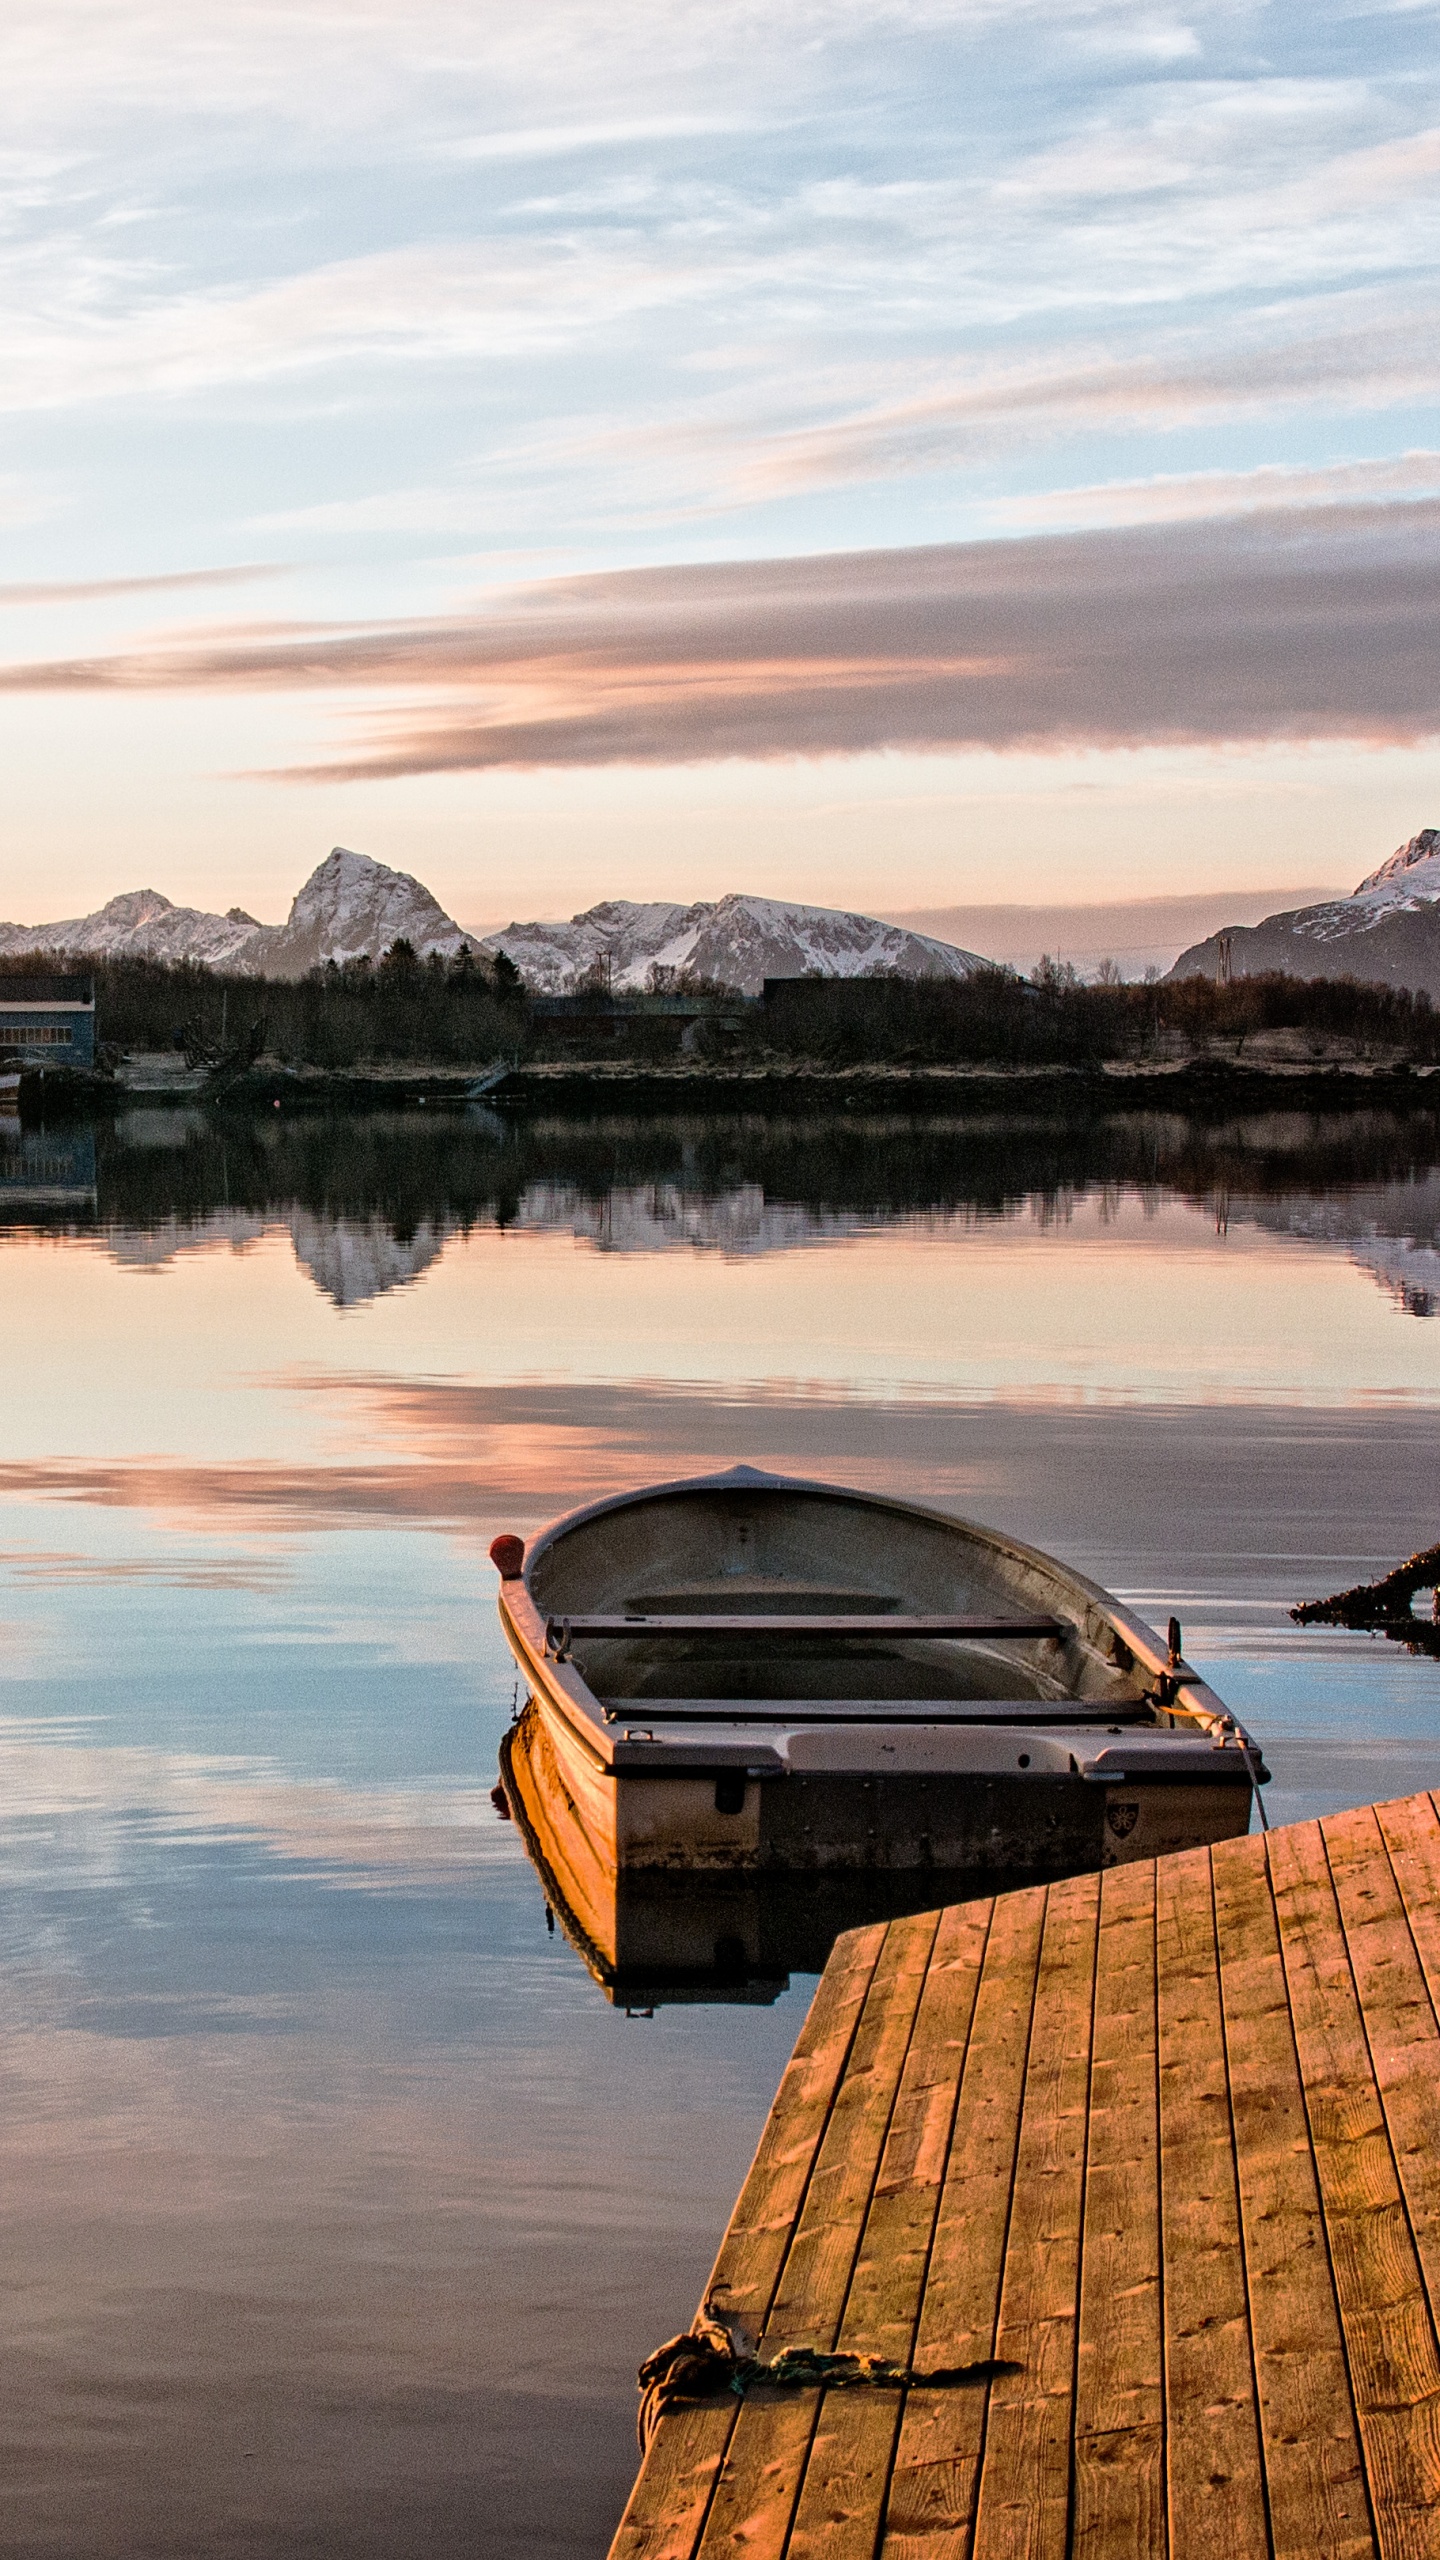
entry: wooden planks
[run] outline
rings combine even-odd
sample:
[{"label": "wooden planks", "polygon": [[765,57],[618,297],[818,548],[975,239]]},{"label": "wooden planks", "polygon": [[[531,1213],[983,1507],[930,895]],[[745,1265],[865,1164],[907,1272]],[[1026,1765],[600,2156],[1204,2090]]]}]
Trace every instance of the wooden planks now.
[{"label": "wooden planks", "polygon": [[995,2341],[998,2371],[991,2385],[973,2548],[977,2560],[999,2560],[1012,2553],[1063,2560],[1069,2495],[1081,2207],[1083,2198],[1099,1883],[1091,1877],[1051,1890],[1041,1948]]},{"label": "wooden planks", "polygon": [[785,2346],[883,2355],[912,2379],[852,2389],[759,2385],[663,2419],[613,2549],[621,2560],[1091,2560],[1440,2560],[1440,1810],[1422,1797],[854,1933],[838,1943],[760,2146],[706,2298],[748,2321],[765,2360]]},{"label": "wooden planks", "polygon": [[[791,2346],[834,2349],[862,2226],[882,2152],[940,1915],[933,1913],[890,1924],[773,2301],[759,2336],[766,2357]],[[784,2551],[820,2396],[818,2390],[759,2391],[741,2403],[698,2550],[706,2555],[743,2551],[747,2560],[768,2560]]]},{"label": "wooden planks", "polygon": [[1210,1855],[1200,1850],[1156,1862],[1157,2024],[1167,2523],[1172,2553],[1205,2552],[1210,2560],[1247,2560],[1270,2549],[1226,2055]]},{"label": "wooden planks", "polygon": [[[1435,2552],[1440,2451],[1440,2354],[1409,2223],[1320,1826],[1303,1825],[1276,1836],[1270,1862],[1310,2133],[1365,2465],[1376,2542],[1381,2551],[1414,2560]],[[1382,1997],[1394,1990],[1393,1979],[1378,1986]]]},{"label": "wooden planks", "polygon": [[880,2539],[886,2560],[959,2560],[969,2547],[983,2447],[990,2362],[994,2356],[999,2300],[1047,1894],[1038,1890],[1004,1896],[996,1905],[973,2014],[915,2349],[915,2370],[926,2373],[980,2366],[983,2377],[969,2386],[912,2389],[907,2395]]},{"label": "wooden planks", "polygon": [[1166,2546],[1157,2022],[1156,1864],[1111,1870],[1103,1880],[1095,1979],[1075,2397],[1073,2551],[1077,2560],[1119,2549],[1164,2557]]},{"label": "wooden planks", "polygon": [[[837,2340],[840,2349],[881,2354],[903,2368],[912,2357],[979,1980],[989,1936],[992,1906],[984,1903],[950,1909],[942,1918],[870,2202]],[[829,2560],[867,2560],[874,2548],[904,2402],[898,2390],[823,2394],[808,2454],[789,2547],[792,2560],[823,2551]]]},{"label": "wooden planks", "polygon": [[[750,2324],[753,2335],[762,2326],[841,2079],[886,1933],[879,1925],[849,1934],[837,1944],[785,2074],[707,2288],[706,2302]],[[675,2413],[659,2430],[612,2547],[612,2560],[684,2560],[696,2547],[737,2410],[734,2400]]]}]

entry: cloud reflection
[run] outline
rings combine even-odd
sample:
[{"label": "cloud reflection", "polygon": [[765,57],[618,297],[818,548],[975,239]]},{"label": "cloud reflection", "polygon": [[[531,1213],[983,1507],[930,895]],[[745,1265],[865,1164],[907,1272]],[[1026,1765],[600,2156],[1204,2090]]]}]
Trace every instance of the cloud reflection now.
[{"label": "cloud reflection", "polygon": [[40,1585],[149,1583],[177,1589],[271,1592],[292,1578],[287,1564],[278,1557],[242,1561],[218,1556],[183,1556],[167,1551],[127,1557],[100,1556],[68,1550],[0,1548],[0,1564],[14,1581]]},{"label": "cloud reflection", "polygon": [[26,1836],[61,1821],[68,1827],[67,1863],[75,1877],[114,1875],[116,1854],[112,1825],[174,1845],[245,1841],[316,1884],[338,1889],[388,1890],[453,1879],[486,1859],[510,1854],[484,1784],[461,1781],[388,1787],[306,1781],[275,1761],[167,1752],[132,1743],[116,1744],[53,1724],[0,1721],[0,1837],[5,1837],[5,1889],[13,1889],[34,1861],[26,1852]]},{"label": "cloud reflection", "polygon": [[[1108,1580],[1134,1584],[1158,1555],[1183,1588],[1223,1556],[1232,1575],[1280,1576],[1284,1592],[1301,1569],[1322,1573],[1354,1554],[1387,1559],[1411,1549],[1432,1505],[1434,1414],[1391,1402],[1375,1409],[1267,1403],[1117,1403],[1054,1391],[980,1400],[691,1389],[641,1381],[483,1385],[344,1374],[286,1379],[285,1384],[344,1415],[346,1426],[392,1454],[363,1467],[52,1463],[0,1467],[0,1495],[149,1513],[178,1531],[300,1533],[378,1525],[443,1532],[475,1556],[475,1604],[487,1607],[493,1588],[484,1552],[499,1529],[529,1530],[575,1504],[644,1482],[747,1462],[937,1501],[1057,1546]],[[1277,1559],[1277,1522],[1300,1518],[1301,1544]],[[1310,1491],[1298,1513],[1294,1485],[1302,1476]]]}]

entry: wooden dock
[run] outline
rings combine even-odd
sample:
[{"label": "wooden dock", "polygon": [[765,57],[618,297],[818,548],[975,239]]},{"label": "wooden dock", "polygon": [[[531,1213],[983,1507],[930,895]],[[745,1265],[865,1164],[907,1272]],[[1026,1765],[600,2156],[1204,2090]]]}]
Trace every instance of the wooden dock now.
[{"label": "wooden dock", "polygon": [[851,1933],[839,1940],[786,2073],[706,2293],[706,2305],[747,2325],[763,2364],[787,2347],[878,2354],[914,2377],[904,2384],[725,2390],[662,2416],[611,2553],[618,2560],[1090,2560],[1437,2559],[1440,2542],[1440,1815],[1427,1795]]}]

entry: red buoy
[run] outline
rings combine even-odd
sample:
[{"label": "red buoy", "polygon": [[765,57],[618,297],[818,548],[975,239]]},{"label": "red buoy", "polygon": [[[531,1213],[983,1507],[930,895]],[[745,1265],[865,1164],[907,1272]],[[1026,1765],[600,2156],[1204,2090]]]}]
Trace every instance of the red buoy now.
[{"label": "red buoy", "polygon": [[517,1579],[521,1575],[525,1553],[524,1542],[520,1537],[508,1533],[497,1536],[492,1542],[488,1552],[503,1580]]}]

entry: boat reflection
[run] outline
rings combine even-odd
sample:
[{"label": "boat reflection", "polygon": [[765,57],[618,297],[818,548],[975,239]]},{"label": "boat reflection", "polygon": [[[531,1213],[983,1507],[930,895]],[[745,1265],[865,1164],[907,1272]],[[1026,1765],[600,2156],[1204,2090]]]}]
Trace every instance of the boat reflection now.
[{"label": "boat reflection", "polygon": [[541,1885],[549,1913],[609,2000],[634,2015],[677,2004],[770,2005],[785,1992],[792,1974],[818,1974],[845,1929],[1054,1878],[1054,1872],[924,1869],[794,1873],[617,1873],[594,1845],[567,1790],[542,1776],[538,1713],[532,1703],[500,1744],[500,1773],[504,1799]]}]

